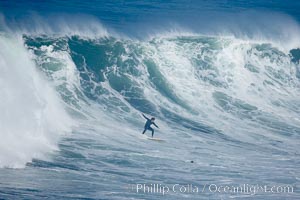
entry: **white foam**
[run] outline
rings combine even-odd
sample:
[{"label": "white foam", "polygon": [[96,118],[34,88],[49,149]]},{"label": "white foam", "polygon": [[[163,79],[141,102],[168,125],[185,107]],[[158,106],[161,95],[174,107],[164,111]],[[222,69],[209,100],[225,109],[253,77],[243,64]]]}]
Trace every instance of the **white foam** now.
[{"label": "white foam", "polygon": [[34,158],[41,158],[45,157],[47,153],[57,149],[57,143],[59,138],[65,133],[70,132],[71,122],[62,105],[57,95],[51,87],[42,79],[40,74],[36,71],[34,63],[30,58],[20,39],[11,38],[1,35],[0,40],[0,113],[0,167],[11,167],[16,168],[23,167]]}]

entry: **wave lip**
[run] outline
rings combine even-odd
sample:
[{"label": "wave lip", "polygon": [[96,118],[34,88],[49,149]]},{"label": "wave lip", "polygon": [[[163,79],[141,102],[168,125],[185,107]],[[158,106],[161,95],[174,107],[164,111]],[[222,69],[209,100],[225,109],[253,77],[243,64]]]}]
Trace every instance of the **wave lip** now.
[{"label": "wave lip", "polygon": [[96,38],[107,37],[112,34],[114,34],[113,30],[108,31],[101,23],[99,20],[94,17],[87,15],[81,15],[79,14],[75,16],[71,15],[63,14],[57,16],[55,15],[48,16],[47,18],[36,14],[29,15],[27,19],[20,19],[12,22],[0,13],[0,30],[17,36],[25,34],[30,35],[43,35],[68,36],[75,35],[80,36],[86,38]]}]

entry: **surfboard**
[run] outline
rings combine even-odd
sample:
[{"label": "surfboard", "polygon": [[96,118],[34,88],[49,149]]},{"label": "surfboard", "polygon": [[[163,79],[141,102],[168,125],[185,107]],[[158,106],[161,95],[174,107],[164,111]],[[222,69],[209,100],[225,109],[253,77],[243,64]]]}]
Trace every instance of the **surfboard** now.
[{"label": "surfboard", "polygon": [[158,138],[154,138],[148,137],[149,141],[150,140],[161,142],[165,142],[165,140]]}]

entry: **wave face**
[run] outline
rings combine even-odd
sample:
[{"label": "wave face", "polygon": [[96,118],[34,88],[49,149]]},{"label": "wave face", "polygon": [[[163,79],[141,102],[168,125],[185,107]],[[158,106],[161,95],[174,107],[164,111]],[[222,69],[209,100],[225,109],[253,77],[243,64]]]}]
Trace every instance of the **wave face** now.
[{"label": "wave face", "polygon": [[[78,199],[82,198],[97,199],[162,199],[160,194],[137,193],[127,187],[138,183],[189,184],[199,185],[210,184],[230,185],[257,184],[272,186],[285,184],[299,185],[299,175],[300,92],[299,49],[288,49],[282,41],[250,39],[243,37],[188,33],[171,33],[159,34],[142,40],[132,39],[103,31],[96,23],[92,23],[92,31],[86,30],[80,35],[80,25],[76,26],[73,34],[71,23],[67,30],[55,34],[55,30],[48,27],[41,31],[22,31],[21,38],[14,36],[0,35],[0,107],[1,111],[0,122],[0,165],[1,169],[0,198],[12,199],[18,195],[26,199],[36,199],[47,197],[58,199]],[[141,134],[144,123],[141,112],[155,117],[160,128],[155,130],[155,136],[165,139],[163,143],[147,140]],[[234,194],[220,194],[207,191],[202,194],[182,193],[166,195],[165,199],[198,199],[200,194],[209,199],[240,197]],[[255,199],[283,199],[277,194],[260,194],[255,194]],[[287,197],[300,198],[299,194],[294,193]],[[23,168],[21,171],[2,168]]]},{"label": "wave face", "polygon": [[[32,54],[37,64],[54,83],[66,103],[80,110],[87,102],[99,105],[104,112],[110,111],[115,115],[119,114],[126,115],[139,112],[143,112],[169,119],[170,116],[174,116],[173,120],[179,121],[185,118],[213,123],[217,120],[224,121],[231,120],[244,121],[241,125],[247,127],[248,123],[256,123],[263,128],[271,128],[278,123],[285,123],[289,126],[298,126],[297,116],[299,104],[298,100],[299,86],[299,67],[291,61],[291,55],[276,47],[271,44],[225,37],[191,36],[183,36],[157,37],[145,42],[107,37],[96,39],[88,39],[77,36],[65,37],[52,37],[40,36],[36,37],[24,36],[25,45]],[[221,123],[218,129],[223,129]]]}]

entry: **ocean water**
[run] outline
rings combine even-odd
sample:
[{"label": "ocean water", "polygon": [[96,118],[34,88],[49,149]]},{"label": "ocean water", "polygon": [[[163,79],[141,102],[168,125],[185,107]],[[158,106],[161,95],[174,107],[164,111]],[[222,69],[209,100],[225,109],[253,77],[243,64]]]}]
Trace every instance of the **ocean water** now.
[{"label": "ocean water", "polygon": [[[300,65],[300,1],[220,1],[186,1],[172,0],[164,1],[53,1],[0,1],[0,199],[231,199],[299,199],[300,167]],[[149,140],[141,134],[145,121],[141,114],[155,116],[159,129],[155,129],[155,137],[162,138],[161,142]]]}]

